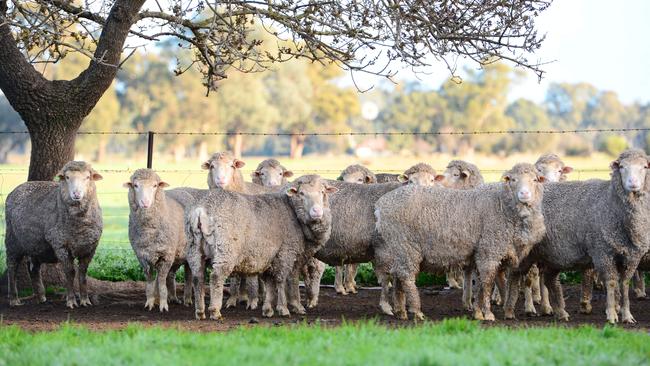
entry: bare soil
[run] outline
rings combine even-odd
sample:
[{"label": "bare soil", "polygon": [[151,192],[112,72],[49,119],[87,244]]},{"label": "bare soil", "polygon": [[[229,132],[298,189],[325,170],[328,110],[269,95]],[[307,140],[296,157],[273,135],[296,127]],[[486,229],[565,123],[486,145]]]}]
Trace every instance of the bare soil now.
[{"label": "bare soil", "polygon": [[[269,326],[287,325],[302,322],[336,326],[344,321],[374,319],[389,326],[410,326],[413,321],[402,321],[382,314],[378,307],[379,289],[361,289],[359,293],[345,296],[339,295],[330,287],[323,287],[318,307],[310,310],[306,316],[293,315],[287,318],[277,317],[268,319],[261,316],[261,308],[255,311],[247,310],[241,305],[236,308],[223,309],[223,321],[195,320],[193,308],[171,303],[169,313],[162,314],[156,310],[150,312],[144,309],[144,287],[142,283],[125,282],[113,285],[105,292],[98,292],[92,296],[95,306],[71,310],[67,309],[61,295],[50,295],[50,299],[45,304],[36,304],[33,299],[26,299],[26,305],[10,308],[5,294],[0,300],[0,317],[3,324],[13,324],[29,331],[52,330],[69,321],[94,330],[121,329],[132,323],[147,326],[162,326],[197,331],[224,331],[244,326],[259,324]],[[523,304],[518,310],[516,321],[504,321],[501,307],[493,306],[497,321],[493,324],[514,327],[530,327],[559,325],[574,326],[589,324],[600,326],[605,325],[605,294],[601,291],[594,290],[593,313],[588,315],[579,313],[579,286],[565,286],[567,309],[572,318],[569,323],[558,323],[551,317],[527,317],[523,312]],[[438,320],[451,317],[471,317],[462,309],[461,290],[448,290],[440,288],[421,288],[423,311],[430,320]],[[650,327],[650,301],[631,299],[631,310],[638,323],[619,325],[626,328],[648,331]]]}]

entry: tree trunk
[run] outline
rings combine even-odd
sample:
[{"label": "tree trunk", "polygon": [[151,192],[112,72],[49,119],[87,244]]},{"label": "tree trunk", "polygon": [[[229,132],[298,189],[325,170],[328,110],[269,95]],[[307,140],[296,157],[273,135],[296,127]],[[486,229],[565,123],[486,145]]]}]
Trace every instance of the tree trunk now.
[{"label": "tree trunk", "polygon": [[208,151],[208,143],[204,140],[200,142],[198,150],[198,160],[202,162],[207,160],[209,156]]},{"label": "tree trunk", "polygon": [[293,134],[291,135],[290,146],[290,158],[293,159],[299,159],[302,157],[303,153],[305,140],[305,136],[303,135]]},{"label": "tree trunk", "polygon": [[107,139],[105,135],[101,135],[99,138],[98,145],[96,153],[95,161],[99,163],[100,162],[104,162],[106,158],[107,147],[108,143]]},{"label": "tree trunk", "polygon": [[30,127],[31,151],[28,178],[29,181],[51,181],[58,173],[65,163],[74,159],[74,146],[77,128],[71,129],[60,129],[50,125],[41,125],[38,132],[33,132]]},{"label": "tree trunk", "polygon": [[232,152],[236,158],[241,158],[242,154],[243,144],[243,136],[240,134],[237,134],[229,136],[228,140],[228,144]]}]

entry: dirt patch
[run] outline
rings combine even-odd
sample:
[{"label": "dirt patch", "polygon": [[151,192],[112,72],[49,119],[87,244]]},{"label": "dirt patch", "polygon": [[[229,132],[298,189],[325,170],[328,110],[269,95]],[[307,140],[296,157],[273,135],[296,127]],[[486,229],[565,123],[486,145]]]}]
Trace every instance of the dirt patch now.
[{"label": "dirt patch", "polygon": [[[169,313],[162,314],[157,311],[148,312],[144,308],[144,289],[142,283],[129,282],[118,285],[122,289],[95,294],[93,300],[98,303],[93,307],[67,310],[60,295],[50,295],[51,300],[44,304],[36,304],[31,300],[21,307],[9,308],[6,297],[0,298],[0,313],[4,324],[14,324],[28,330],[54,330],[67,320],[95,330],[120,329],[132,323],[148,326],[161,326],[200,331],[224,331],[243,326],[259,324],[269,326],[285,325],[301,322],[337,325],[344,321],[375,319],[384,324],[391,326],[406,326],[413,323],[409,321],[400,321],[382,314],[378,309],[379,291],[375,289],[361,289],[357,295],[338,296],[332,288],[324,287],[321,291],[320,305],[305,316],[293,315],[289,318],[276,317],[269,319],[261,318],[261,310],[245,310],[243,306],[223,310],[224,321],[194,320],[194,309],[171,303]],[[590,324],[601,326],[605,324],[605,294],[600,291],[594,291],[593,313],[589,315],[579,314],[579,286],[566,286],[565,291],[567,310],[571,316],[570,323],[556,323],[552,317],[528,317],[523,314],[523,305],[517,310],[518,321],[504,321],[501,308],[494,306],[494,312],[498,319],[495,325],[532,327],[564,324],[571,326]],[[470,317],[462,308],[461,290],[446,290],[439,288],[424,288],[420,290],[424,314],[431,320],[439,320],[451,317]],[[627,328],[641,330],[650,330],[650,301],[631,299],[631,310],[639,324],[621,326]]]}]

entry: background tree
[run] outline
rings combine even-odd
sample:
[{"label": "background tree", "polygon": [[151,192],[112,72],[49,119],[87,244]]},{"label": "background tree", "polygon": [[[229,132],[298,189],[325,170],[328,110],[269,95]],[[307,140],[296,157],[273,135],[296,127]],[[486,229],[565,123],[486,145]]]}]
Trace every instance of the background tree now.
[{"label": "background tree", "polygon": [[[50,180],[62,165],[73,158],[75,135],[82,122],[109,87],[123,61],[122,55],[127,37],[132,34],[134,41],[129,46],[175,37],[183,47],[193,50],[190,64],[179,65],[176,70],[181,72],[194,65],[202,72],[206,87],[215,88],[231,66],[245,71],[256,71],[267,68],[273,63],[301,57],[313,60],[329,60],[346,69],[390,75],[387,65],[396,61],[417,68],[427,67],[425,55],[432,54],[442,59],[463,55],[479,63],[502,58],[529,68],[542,75],[538,65],[527,60],[526,55],[540,48],[543,37],[536,35],[535,17],[550,5],[550,1],[461,0],[452,2],[433,2],[414,0],[400,2],[352,1],[278,1],[174,1],[163,5],[156,1],[142,10],[145,0],[116,0],[110,3],[87,1],[80,4],[62,0],[35,0],[28,2],[0,2],[0,87],[29,130],[32,143],[29,180]],[[65,62],[64,57],[75,50],[90,58],[87,68],[74,78],[65,80],[49,80],[33,66],[35,62]],[[275,53],[265,51],[260,40],[248,37],[256,23],[271,25],[265,28],[274,37],[294,41],[295,47],[279,47]],[[246,67],[252,61],[255,67]]]}]

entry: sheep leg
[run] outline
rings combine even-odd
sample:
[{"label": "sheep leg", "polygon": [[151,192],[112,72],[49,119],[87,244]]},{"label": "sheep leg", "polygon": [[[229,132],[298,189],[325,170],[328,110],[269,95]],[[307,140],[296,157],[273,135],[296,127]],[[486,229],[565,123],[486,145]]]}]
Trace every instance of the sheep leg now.
[{"label": "sheep leg", "polygon": [[[172,264],[170,261],[165,260],[161,261],[157,269],[156,285],[158,289],[159,293],[159,308],[160,312],[169,311],[168,298],[168,276],[170,272]],[[171,280],[174,281],[174,279]]]},{"label": "sheep leg", "polygon": [[398,319],[407,320],[408,316],[406,310],[406,299],[404,286],[401,280],[394,276],[393,281],[393,297],[394,311],[395,315]]},{"label": "sheep leg", "polygon": [[307,308],[313,308],[318,305],[320,286],[321,279],[325,269],[325,265],[321,262],[317,262],[312,266],[307,266],[306,277],[309,278],[308,283],[306,281],[306,290],[308,298]]},{"label": "sheep leg", "polygon": [[580,313],[585,314],[591,314],[592,310],[592,306],[591,303],[594,284],[595,270],[590,268],[583,271],[582,274],[581,292]]},{"label": "sheep leg", "polygon": [[183,303],[186,307],[192,304],[192,276],[191,271],[189,266],[187,263],[183,264],[184,270],[184,284],[183,299]]},{"label": "sheep leg", "polygon": [[[506,300],[504,304],[504,315],[505,319],[516,319],[515,312],[516,304],[517,302],[523,277],[522,273],[518,270],[511,270],[508,280],[508,295]],[[528,278],[527,274],[525,278]],[[534,311],[534,305],[533,308]]]},{"label": "sheep leg", "polygon": [[645,287],[645,272],[637,271],[635,271],[633,278],[634,290],[636,300],[637,299],[644,299],[647,297]]},{"label": "sheep leg", "polygon": [[450,288],[454,289],[458,289],[462,288],[458,280],[457,280],[460,275],[458,269],[454,268],[446,272],[446,281],[449,287]]},{"label": "sheep leg", "polygon": [[79,258],[79,264],[78,268],[79,272],[79,279],[80,301],[80,305],[85,307],[93,305],[89,298],[87,288],[87,271],[92,258],[92,256],[87,256],[85,257]]},{"label": "sheep leg", "polygon": [[[546,284],[544,283],[540,283],[541,301],[540,309],[542,315],[553,315],[553,309],[550,303],[549,298],[549,290]],[[543,273],[540,275],[543,276]]]},{"label": "sheep leg", "polygon": [[74,291],[74,285],[75,273],[74,264],[73,260],[68,252],[64,247],[64,245],[57,246],[53,245],[53,247],[58,247],[55,250],[55,254],[57,258],[62,264],[63,270],[65,274],[66,278],[66,306],[72,309],[78,306]]},{"label": "sheep leg", "polygon": [[344,287],[347,293],[357,294],[355,277],[356,277],[358,266],[358,264],[347,264],[344,268]]},{"label": "sheep leg", "polygon": [[145,287],[146,301],[144,307],[150,311],[154,308],[156,300],[155,290],[156,282],[153,268],[148,264],[142,267],[144,272],[146,283]]},{"label": "sheep leg", "polygon": [[380,271],[375,268],[375,273],[379,283],[380,283],[381,287],[380,301],[379,306],[383,313],[387,315],[393,316],[393,310],[388,299],[389,299],[390,295],[390,276]]},{"label": "sheep leg", "polygon": [[481,287],[480,294],[478,298],[481,311],[482,311],[482,319],[481,316],[475,317],[476,319],[488,321],[494,321],[495,319],[494,315],[491,311],[491,303],[490,298],[492,290],[494,286],[495,279],[498,268],[490,263],[482,263],[478,266],[479,276]]},{"label": "sheep leg", "polygon": [[287,281],[288,285],[289,305],[294,313],[301,314],[306,314],[306,309],[302,306],[299,285],[299,271],[296,267],[291,273]]},{"label": "sheep leg", "polygon": [[405,293],[406,293],[406,297],[409,307],[409,312],[414,314],[414,321],[421,321],[425,319],[425,317],[421,310],[421,302],[418,290],[415,283],[415,276],[401,278],[400,282]]},{"label": "sheep leg", "polygon": [[168,273],[166,277],[166,285],[168,296],[168,303],[180,304],[182,302],[178,298],[176,292],[176,273],[179,269],[179,265],[172,265],[172,266]]},{"label": "sheep leg", "polygon": [[42,303],[46,302],[45,289],[42,281],[41,272],[41,263],[37,260],[33,259],[30,264],[29,269],[33,290],[38,303]]},{"label": "sheep leg", "polygon": [[23,302],[19,299],[18,295],[17,286],[17,275],[18,267],[22,260],[22,256],[12,256],[8,251],[7,256],[7,264],[8,286],[8,292],[9,302],[10,306],[18,306],[23,305]]},{"label": "sheep leg", "polygon": [[[496,275],[496,290],[497,298],[495,302],[496,305],[500,305],[505,304],[507,297],[506,278],[506,274],[505,270],[499,270]],[[493,296],[495,293],[493,291]]]},{"label": "sheep leg", "polygon": [[539,268],[534,264],[526,274],[524,278],[524,301],[525,314],[528,316],[537,316],[534,299],[534,289],[536,286],[539,292],[540,286]]},{"label": "sheep leg", "polygon": [[342,266],[336,266],[335,269],[335,281],[334,285],[336,293],[343,295],[347,295],[347,292],[344,285],[344,279],[345,265],[340,265]]},{"label": "sheep leg", "polygon": [[636,323],[636,321],[632,315],[630,311],[629,289],[631,280],[634,275],[636,271],[637,265],[627,266],[623,272],[621,280],[622,283],[621,290],[622,301],[621,314],[622,319],[620,320],[624,323]]},{"label": "sheep leg", "polygon": [[531,284],[532,300],[534,304],[541,304],[541,282],[539,274],[539,269],[536,264],[531,267],[530,273],[532,272]]},{"label": "sheep leg", "polygon": [[565,321],[569,321],[569,314],[565,310],[565,305],[562,287],[559,280],[559,276],[560,272],[556,270],[552,270],[546,269],[543,273],[544,282],[547,289],[548,287],[549,296],[548,296],[551,301],[552,308],[557,320]]},{"label": "sheep leg", "polygon": [[235,307],[238,303],[239,297],[242,278],[238,275],[232,275],[230,278],[229,292],[230,294],[229,298],[228,298],[225,306],[226,308]]},{"label": "sheep leg", "polygon": [[273,280],[269,275],[264,275],[263,280],[264,287],[265,291],[265,296],[262,308],[262,313],[263,317],[271,318],[274,314],[273,305],[275,301],[277,294],[277,289]]},{"label": "sheep leg", "polygon": [[188,261],[191,270],[194,295],[195,311],[195,318],[199,320],[205,319],[205,294],[204,285],[205,267],[205,263],[202,259],[198,261]]},{"label": "sheep leg", "polygon": [[258,276],[246,276],[246,288],[248,292],[248,299],[246,309],[256,310],[259,304],[259,283]]},{"label": "sheep leg", "polygon": [[211,320],[218,320],[222,319],[221,311],[220,311],[223,304],[223,290],[225,281],[232,271],[234,264],[224,263],[219,263],[219,265],[213,265],[213,269],[210,275],[210,304],[208,308],[208,312]]},{"label": "sheep leg", "polygon": [[463,269],[464,274],[462,299],[463,305],[466,311],[472,312],[473,308],[472,303],[472,285],[473,267],[467,267]]}]

